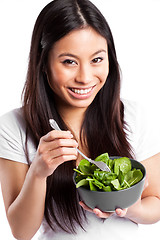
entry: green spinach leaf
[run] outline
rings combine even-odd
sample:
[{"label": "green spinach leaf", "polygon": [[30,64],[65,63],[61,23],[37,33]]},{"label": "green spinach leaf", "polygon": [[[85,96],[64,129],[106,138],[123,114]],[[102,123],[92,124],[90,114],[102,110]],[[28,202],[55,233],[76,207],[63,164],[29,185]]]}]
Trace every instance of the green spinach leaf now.
[{"label": "green spinach leaf", "polygon": [[117,191],[128,188],[139,182],[143,177],[143,174],[140,169],[132,169],[131,163],[130,159],[125,157],[114,159],[110,159],[107,152],[99,156],[94,160],[98,161],[102,161],[106,163],[109,167],[111,170],[111,172],[102,171],[99,169],[93,164],[92,164],[85,159],[81,160],[79,165],[77,169],[73,170],[77,172],[75,180],[76,182],[76,187],[84,187],[89,189],[92,191]]}]

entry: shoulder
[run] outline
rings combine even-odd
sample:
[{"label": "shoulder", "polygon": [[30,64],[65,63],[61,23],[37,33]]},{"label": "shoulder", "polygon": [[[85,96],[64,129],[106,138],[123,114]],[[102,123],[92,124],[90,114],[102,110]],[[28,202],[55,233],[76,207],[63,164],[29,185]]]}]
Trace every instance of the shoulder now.
[{"label": "shoulder", "polygon": [[17,135],[16,133],[24,131],[26,128],[25,121],[23,117],[23,112],[22,108],[18,108],[16,109],[15,109],[11,111],[6,113],[0,117],[0,130],[7,131],[7,132],[10,131],[10,132],[15,134]]},{"label": "shoulder", "polygon": [[124,105],[124,119],[126,123],[130,126],[133,131],[139,130],[139,128],[146,126],[147,126],[147,124],[151,124],[151,122],[149,123],[149,120],[148,115],[149,109],[147,109],[147,106],[141,103],[134,101],[123,99],[122,100],[122,101]]},{"label": "shoulder", "polygon": [[[5,114],[0,117],[0,157],[16,161],[21,162],[27,163],[25,150],[26,148],[26,122],[23,113],[23,108],[19,108],[11,111]],[[30,162],[34,156],[36,150],[33,142],[31,137],[29,136],[28,135],[27,147],[28,145],[29,152]]]},{"label": "shoulder", "polygon": [[22,108],[18,108],[14,109],[6,113],[1,116],[0,117],[0,123],[1,125],[4,121],[8,121],[7,122],[12,120],[12,119],[16,120],[17,118],[17,120],[21,119],[22,121],[23,116],[23,112]]},{"label": "shoulder", "polygon": [[160,149],[159,142],[160,142],[159,131],[159,127],[156,123],[151,114],[151,109],[149,109],[147,105],[137,102],[125,100],[123,99],[122,101],[124,105],[124,119],[127,125],[127,137],[130,143],[134,150],[136,157],[136,159],[141,161],[154,155],[158,153]]},{"label": "shoulder", "polygon": [[124,106],[124,119],[127,124],[129,128],[129,131],[134,132],[135,132],[135,131],[137,127],[137,125],[140,119],[139,116],[140,111],[141,113],[141,108],[139,104],[137,102],[125,99],[121,99],[122,102]]},{"label": "shoulder", "polygon": [[122,102],[124,106],[124,113],[125,117],[129,117],[129,116],[134,118],[137,112],[139,112],[140,106],[136,101],[133,101],[125,99],[121,99]]},{"label": "shoulder", "polygon": [[138,133],[139,135],[140,131],[139,131],[144,125],[144,120],[146,115],[146,111],[145,106],[135,101],[128,100],[126,99],[122,99],[122,100],[124,107],[124,120],[127,125],[127,128],[129,132],[129,135],[136,136],[136,138]]}]

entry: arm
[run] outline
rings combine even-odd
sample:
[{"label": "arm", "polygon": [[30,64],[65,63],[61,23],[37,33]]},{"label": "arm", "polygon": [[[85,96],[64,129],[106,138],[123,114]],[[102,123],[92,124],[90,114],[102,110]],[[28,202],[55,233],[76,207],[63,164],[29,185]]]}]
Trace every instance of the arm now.
[{"label": "arm", "polygon": [[1,159],[0,164],[1,174],[0,173],[2,190],[6,212],[7,218],[9,222],[13,234],[16,239],[28,239],[35,234],[39,227],[41,223],[43,217],[44,211],[44,206],[46,187],[46,183],[45,179],[39,179],[35,177],[32,171],[28,170],[28,165],[7,160]]},{"label": "arm", "polygon": [[77,143],[72,138],[69,132],[63,131],[52,131],[45,136],[41,138],[34,161],[33,162],[29,169],[28,165],[7,160],[0,159],[0,178],[2,187],[2,191],[7,217],[13,234],[16,239],[27,240],[32,238],[37,231],[41,224],[44,215],[44,211],[46,190],[46,182],[47,176],[51,175],[57,167],[65,161],[77,158],[77,151],[72,147],[77,147]]},{"label": "arm", "polygon": [[147,172],[148,184],[148,185],[145,189],[142,194],[141,200],[140,200],[135,204],[129,208],[126,214],[126,218],[127,217],[133,221],[138,223],[145,224],[151,224],[156,222],[160,220],[160,189],[159,185],[160,179],[160,153],[159,153],[150,158],[146,159],[147,160],[142,161],[142,163],[145,167]]}]

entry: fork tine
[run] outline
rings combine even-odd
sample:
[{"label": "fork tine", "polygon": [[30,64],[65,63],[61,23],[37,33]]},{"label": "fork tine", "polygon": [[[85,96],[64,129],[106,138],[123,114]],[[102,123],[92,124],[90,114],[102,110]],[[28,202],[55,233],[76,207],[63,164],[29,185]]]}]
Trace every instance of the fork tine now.
[{"label": "fork tine", "polygon": [[99,161],[98,162],[94,161],[94,164],[98,166],[102,171],[106,171],[111,172],[110,167],[109,169],[108,165],[103,162]]}]

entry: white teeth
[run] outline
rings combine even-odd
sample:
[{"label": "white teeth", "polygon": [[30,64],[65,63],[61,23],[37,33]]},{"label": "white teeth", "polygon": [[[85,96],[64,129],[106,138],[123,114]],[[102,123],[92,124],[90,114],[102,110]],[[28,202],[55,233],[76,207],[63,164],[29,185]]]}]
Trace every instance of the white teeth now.
[{"label": "white teeth", "polygon": [[92,90],[92,86],[91,88],[85,89],[78,89],[72,88],[71,90],[76,93],[82,95],[82,94],[86,94],[90,92]]}]

